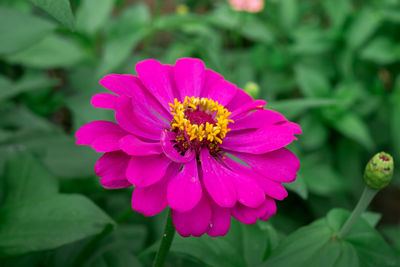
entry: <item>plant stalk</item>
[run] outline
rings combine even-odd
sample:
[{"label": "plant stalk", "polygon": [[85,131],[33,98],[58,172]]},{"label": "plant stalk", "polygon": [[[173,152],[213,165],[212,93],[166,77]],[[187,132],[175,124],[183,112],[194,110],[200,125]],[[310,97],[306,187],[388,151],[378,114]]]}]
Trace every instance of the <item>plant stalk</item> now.
[{"label": "plant stalk", "polygon": [[173,224],[171,213],[169,210],[168,214],[165,227],[164,233],[162,237],[160,246],[156,255],[153,265],[153,267],[162,267],[168,254],[170,248],[175,234],[175,228]]},{"label": "plant stalk", "polygon": [[373,189],[366,185],[365,186],[364,190],[355,208],[348,219],[347,220],[340,231],[338,236],[340,239],[344,238],[357,222],[362,214],[367,208],[370,203],[376,194],[377,194],[378,190]]}]

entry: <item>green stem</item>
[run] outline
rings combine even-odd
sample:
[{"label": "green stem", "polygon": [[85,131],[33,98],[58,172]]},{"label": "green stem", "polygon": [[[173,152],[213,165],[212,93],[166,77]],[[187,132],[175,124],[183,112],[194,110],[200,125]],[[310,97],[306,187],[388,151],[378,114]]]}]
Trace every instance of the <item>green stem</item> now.
[{"label": "green stem", "polygon": [[370,203],[376,194],[377,194],[378,190],[373,189],[366,185],[365,186],[364,190],[355,208],[343,226],[340,232],[339,233],[338,237],[342,239],[353,227],[357,222],[362,214],[367,208]]},{"label": "green stem", "polygon": [[161,242],[160,246],[156,255],[153,265],[153,267],[162,267],[164,264],[165,260],[167,256],[172,243],[175,232],[175,228],[173,224],[171,213],[169,210],[168,214],[164,232]]}]

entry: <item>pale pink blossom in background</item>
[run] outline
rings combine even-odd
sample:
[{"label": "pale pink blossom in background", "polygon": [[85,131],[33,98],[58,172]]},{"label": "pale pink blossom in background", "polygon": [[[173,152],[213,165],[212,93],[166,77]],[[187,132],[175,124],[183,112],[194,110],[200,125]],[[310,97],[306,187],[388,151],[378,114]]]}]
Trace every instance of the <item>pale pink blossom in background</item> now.
[{"label": "pale pink blossom in background", "polygon": [[256,13],[262,11],[264,7],[264,0],[228,0],[228,1],[231,5],[232,9],[238,11],[245,11],[253,13]]}]

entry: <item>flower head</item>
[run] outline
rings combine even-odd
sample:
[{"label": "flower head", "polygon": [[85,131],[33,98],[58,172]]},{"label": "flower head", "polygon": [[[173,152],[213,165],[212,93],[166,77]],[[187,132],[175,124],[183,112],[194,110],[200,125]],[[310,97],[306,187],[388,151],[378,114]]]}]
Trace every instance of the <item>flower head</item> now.
[{"label": "flower head", "polygon": [[257,13],[263,10],[264,8],[264,0],[228,0],[233,10],[240,11],[246,11],[252,13]]},{"label": "flower head", "polygon": [[384,152],[380,152],[370,159],[370,160],[366,166],[364,176],[365,181],[369,187],[378,190],[382,189],[388,185],[392,179],[394,168],[393,158],[388,154]]},{"label": "flower head", "polygon": [[116,123],[107,121],[94,121],[83,126],[76,132],[77,144],[91,146],[98,152],[105,152],[96,164],[95,171],[104,187],[112,189],[135,186],[132,197],[132,206],[134,210],[148,216],[154,216],[169,205],[176,230],[183,236],[200,236],[206,233],[211,236],[225,235],[229,231],[231,215],[243,223],[252,224],[258,219],[266,220],[277,211],[274,199],[281,200],[288,195],[281,183],[293,182],[300,164],[296,156],[284,147],[292,142],[301,131],[298,125],[289,121],[277,112],[262,108],[266,103],[262,100],[254,100],[246,93],[215,72],[206,68],[201,60],[188,58],[177,60],[175,66],[165,65],[151,59],[140,62],[135,66],[138,76],[110,74],[104,77],[99,83],[115,94],[100,93],[92,97],[92,104],[96,107],[115,110]]}]

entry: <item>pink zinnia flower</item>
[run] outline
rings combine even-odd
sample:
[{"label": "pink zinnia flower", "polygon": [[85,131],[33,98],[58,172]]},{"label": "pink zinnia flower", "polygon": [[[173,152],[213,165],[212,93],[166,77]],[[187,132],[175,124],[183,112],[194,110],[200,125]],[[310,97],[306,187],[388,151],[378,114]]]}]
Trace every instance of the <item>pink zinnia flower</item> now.
[{"label": "pink zinnia flower", "polygon": [[264,7],[264,0],[228,0],[228,1],[231,5],[232,9],[238,11],[245,11],[253,13],[256,13],[262,11]]},{"label": "pink zinnia flower", "polygon": [[[246,224],[254,224],[257,219],[266,220],[277,211],[274,199],[281,200],[287,196],[287,192],[281,183],[293,182],[300,164],[296,156],[284,147],[296,139],[295,134],[301,134],[301,129],[297,124],[287,121],[284,116],[277,112],[262,108],[266,103],[262,100],[254,100],[246,93],[212,70],[206,69],[202,61],[197,59],[185,58],[177,61],[175,65],[163,65],[155,60],[151,59],[140,62],[135,66],[139,76],[111,74],[104,77],[99,83],[116,94],[101,93],[92,97],[92,104],[96,107],[115,110],[116,123],[107,121],[95,121],[82,126],[76,133],[77,145],[89,145],[98,152],[106,152],[96,163],[95,171],[104,187],[111,189],[135,186],[132,197],[132,208],[146,216],[152,216],[170,206],[174,225],[181,236],[200,236],[206,233],[211,236],[225,235],[229,231],[231,216]],[[230,156],[238,158],[248,165],[232,160]]]}]

